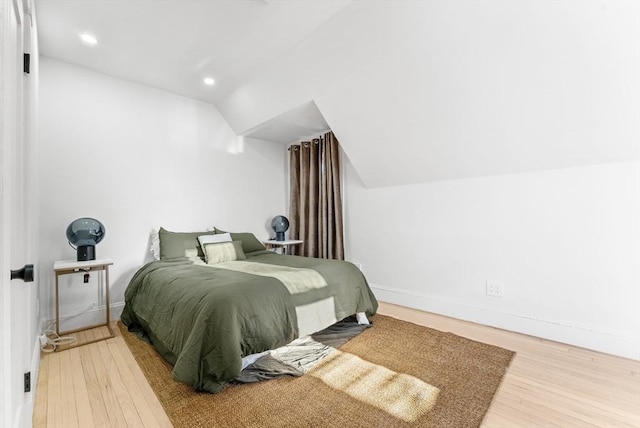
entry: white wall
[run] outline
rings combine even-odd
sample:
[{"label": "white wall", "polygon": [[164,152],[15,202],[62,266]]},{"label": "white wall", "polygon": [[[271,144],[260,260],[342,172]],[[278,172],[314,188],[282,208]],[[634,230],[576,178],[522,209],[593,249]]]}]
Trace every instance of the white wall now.
[{"label": "white wall", "polygon": [[[349,260],[360,262],[377,297],[382,300],[632,358],[640,359],[640,161],[631,161],[528,173],[370,189],[365,188],[350,163],[346,168],[346,244]],[[490,297],[485,294],[486,280],[504,282],[504,298]]]},{"label": "white wall", "polygon": [[[75,251],[66,244],[65,229],[77,217],[95,217],[104,223],[107,231],[105,238],[96,248],[97,257],[111,257],[115,263],[111,271],[111,300],[117,315],[123,301],[123,293],[132,275],[149,258],[149,231],[160,226],[177,231],[205,230],[214,226],[234,231],[251,231],[260,239],[268,237],[267,225],[274,215],[283,213],[286,207],[284,194],[286,147],[258,140],[239,140],[214,106],[103,75],[44,57],[40,64],[40,150],[39,154],[40,206],[41,313],[46,320],[54,318],[54,279],[52,267],[55,260],[75,259]],[[97,286],[82,286],[81,276],[65,276],[62,281],[61,313],[71,314],[85,310],[93,303],[99,304]],[[91,281],[97,281],[98,275],[92,275]],[[63,329],[73,326],[70,321]]]}]

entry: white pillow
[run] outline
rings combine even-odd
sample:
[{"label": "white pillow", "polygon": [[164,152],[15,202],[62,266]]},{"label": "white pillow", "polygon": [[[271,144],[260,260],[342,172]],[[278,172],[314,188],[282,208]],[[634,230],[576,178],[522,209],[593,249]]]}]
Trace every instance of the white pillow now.
[{"label": "white pillow", "polygon": [[230,242],[232,241],[230,233],[224,233],[222,234],[202,235],[198,237],[198,240],[202,249],[204,250],[206,244],[225,242]]},{"label": "white pillow", "polygon": [[150,236],[150,242],[151,244],[149,249],[155,260],[160,260],[160,250],[159,231],[155,229],[152,229]]},{"label": "white pillow", "polygon": [[226,241],[228,242],[208,243],[203,247],[207,265],[212,265],[223,262],[239,260],[245,260],[246,257],[242,249],[242,241]]}]

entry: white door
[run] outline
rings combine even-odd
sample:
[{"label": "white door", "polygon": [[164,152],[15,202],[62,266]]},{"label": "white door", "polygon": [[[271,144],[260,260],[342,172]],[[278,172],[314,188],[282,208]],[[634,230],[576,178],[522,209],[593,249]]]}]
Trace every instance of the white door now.
[{"label": "white door", "polygon": [[0,357],[0,427],[27,426],[31,424],[29,411],[24,412],[33,396],[24,393],[24,373],[30,370],[31,364],[34,313],[35,309],[31,303],[33,293],[32,284],[10,279],[12,269],[17,270],[34,261],[27,260],[31,255],[29,245],[32,236],[28,228],[36,220],[28,210],[34,207],[29,190],[33,180],[28,176],[31,153],[25,134],[29,132],[30,117],[24,112],[30,101],[23,95],[28,89],[27,76],[23,72],[23,33],[25,26],[22,0],[0,0],[0,105],[1,109],[0,118],[1,139],[0,156]]}]

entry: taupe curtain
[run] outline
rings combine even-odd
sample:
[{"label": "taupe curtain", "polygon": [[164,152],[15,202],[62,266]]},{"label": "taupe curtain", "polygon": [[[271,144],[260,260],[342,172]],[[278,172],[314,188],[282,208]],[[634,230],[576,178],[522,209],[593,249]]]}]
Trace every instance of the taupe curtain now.
[{"label": "taupe curtain", "polygon": [[290,238],[304,240],[302,245],[292,247],[292,254],[313,257],[344,260],[343,230],[339,144],[333,133],[329,132],[322,137],[290,147]]}]

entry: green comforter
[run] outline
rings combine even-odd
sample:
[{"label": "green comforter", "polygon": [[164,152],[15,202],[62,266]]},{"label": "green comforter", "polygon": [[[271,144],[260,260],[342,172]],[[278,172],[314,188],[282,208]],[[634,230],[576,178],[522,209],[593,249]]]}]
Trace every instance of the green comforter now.
[{"label": "green comforter", "polygon": [[[320,309],[334,312],[330,314],[318,314],[318,322],[325,322],[319,329],[360,311],[372,316],[377,308],[377,302],[360,271],[353,264],[346,262],[284,255],[262,252],[235,266],[228,262],[226,268],[194,264],[188,260],[156,261],[143,266],[133,277],[125,293],[125,306],[121,318],[129,330],[142,332],[166,360],[174,366],[173,378],[202,390],[213,392],[220,391],[226,382],[238,377],[242,366],[242,357],[284,345],[298,337],[299,331],[298,315],[314,318]],[[281,275],[267,273],[275,266],[257,266],[248,273],[234,269],[247,270],[247,262],[302,268],[324,280],[321,286],[312,285],[299,288],[293,287],[285,267]]]}]

